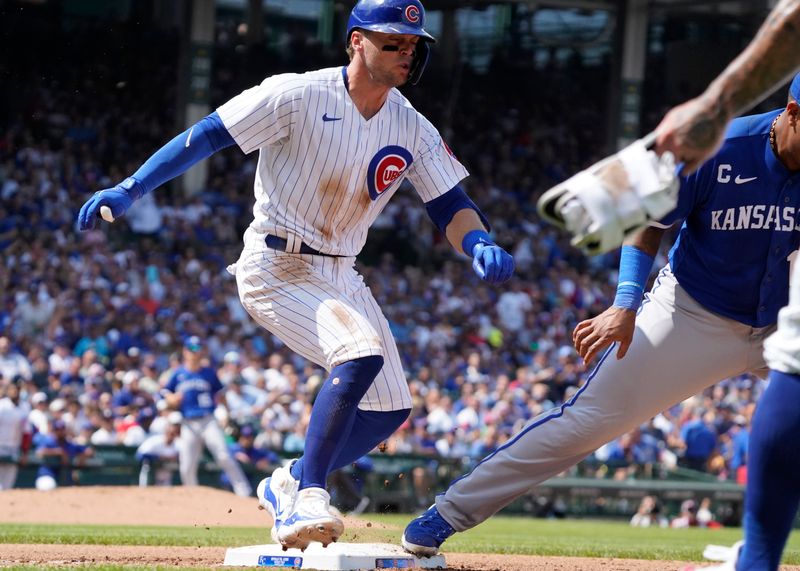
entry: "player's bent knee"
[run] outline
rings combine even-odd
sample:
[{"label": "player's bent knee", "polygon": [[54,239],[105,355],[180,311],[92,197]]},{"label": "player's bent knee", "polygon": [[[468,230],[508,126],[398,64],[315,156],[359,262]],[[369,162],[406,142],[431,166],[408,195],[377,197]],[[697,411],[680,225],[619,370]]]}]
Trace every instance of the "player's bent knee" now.
[{"label": "player's bent knee", "polygon": [[326,384],[326,389],[340,394],[343,398],[350,399],[357,403],[377,376],[384,364],[384,356],[376,355],[370,355],[345,362],[332,368],[330,375],[331,382]]}]

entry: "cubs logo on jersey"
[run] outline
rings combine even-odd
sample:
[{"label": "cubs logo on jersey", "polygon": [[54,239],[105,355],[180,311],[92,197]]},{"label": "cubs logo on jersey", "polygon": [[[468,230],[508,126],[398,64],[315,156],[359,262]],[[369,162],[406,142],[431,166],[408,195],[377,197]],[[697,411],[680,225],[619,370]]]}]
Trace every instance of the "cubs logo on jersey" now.
[{"label": "cubs logo on jersey", "polygon": [[379,197],[401,177],[414,160],[411,153],[403,147],[395,145],[389,145],[379,150],[370,161],[367,173],[367,185],[370,197],[374,201]]}]

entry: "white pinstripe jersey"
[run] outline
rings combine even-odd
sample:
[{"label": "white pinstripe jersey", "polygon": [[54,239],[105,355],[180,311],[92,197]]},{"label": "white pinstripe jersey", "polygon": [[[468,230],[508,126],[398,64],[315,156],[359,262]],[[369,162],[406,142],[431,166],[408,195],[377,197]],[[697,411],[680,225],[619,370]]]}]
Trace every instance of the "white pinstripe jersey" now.
[{"label": "white pinstripe jersey", "polygon": [[425,203],[445,193],[469,174],[445,145],[435,127],[415,109],[397,89],[392,89],[380,111],[367,121],[351,101],[345,82],[345,68],[337,67],[296,74],[283,74],[270,77],[227,102],[217,110],[224,124],[244,153],[260,150],[256,176],[253,230],[290,238],[295,236],[314,249],[334,255],[356,256],[363,247],[369,228],[406,176]]}]

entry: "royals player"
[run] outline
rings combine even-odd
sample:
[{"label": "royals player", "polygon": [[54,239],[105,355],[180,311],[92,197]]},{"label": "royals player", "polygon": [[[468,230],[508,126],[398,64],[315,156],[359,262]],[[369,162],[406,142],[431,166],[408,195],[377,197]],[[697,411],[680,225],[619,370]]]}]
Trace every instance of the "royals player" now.
[{"label": "royals player", "polygon": [[[662,220],[660,227],[647,228],[622,249],[618,289],[613,306],[595,318],[580,323],[572,336],[577,350],[587,363],[606,350],[580,390],[560,408],[545,412],[436,498],[436,504],[405,528],[403,547],[419,555],[432,555],[449,535],[475,526],[537,484],[575,464],[599,446],[642,423],[664,409],[722,379],[748,372],[767,374],[762,349],[764,339],[774,331],[778,310],[788,300],[789,260],[800,245],[800,179],[793,174],[800,168],[800,134],[796,130],[800,116],[800,75],[793,81],[786,108],[733,121],[720,152],[691,176],[682,176],[677,209]],[[668,261],[642,304],[642,295],[665,225],[684,220]]]},{"label": "royals player", "polygon": [[204,444],[228,477],[236,494],[242,496],[251,496],[252,488],[236,460],[231,456],[222,430],[213,414],[220,393],[223,387],[213,369],[203,365],[203,342],[198,336],[190,336],[184,343],[182,364],[172,374],[161,392],[170,407],[180,411],[183,419],[178,444],[179,458],[179,468],[182,484],[188,486],[196,486],[198,482],[197,472]]},{"label": "royals player", "polygon": [[114,218],[123,214],[133,201],[215,151],[235,143],[246,153],[259,150],[253,221],[245,234],[243,253],[229,269],[236,276],[241,302],[253,318],[296,352],[330,371],[313,406],[303,457],[261,482],[257,490],[260,504],[274,516],[273,537],[285,547],[305,548],[312,540],[326,545],[341,535],[344,523],[329,512],[329,496],[324,487],[328,473],[363,456],[392,433],[407,417],[412,403],[398,352],[381,309],[353,265],[370,226],[405,179],[410,182],[424,202],[429,215],[457,251],[471,256],[476,274],[489,283],[505,282],[513,272],[513,258],[491,240],[484,217],[458,184],[469,173],[452,154],[436,130],[395,87],[420,80],[434,38],[424,29],[425,13],[419,0],[360,0],[352,10],[347,29],[348,66],[274,76],[239,95],[161,149],[135,173],[116,187],[96,193],[80,210],[79,227],[90,228],[104,205],[110,208]]}]

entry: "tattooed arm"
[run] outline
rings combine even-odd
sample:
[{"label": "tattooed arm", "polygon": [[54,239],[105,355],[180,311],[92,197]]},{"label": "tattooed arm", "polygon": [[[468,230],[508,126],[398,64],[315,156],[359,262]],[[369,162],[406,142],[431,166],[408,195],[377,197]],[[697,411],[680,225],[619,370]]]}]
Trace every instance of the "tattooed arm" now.
[{"label": "tattooed arm", "polygon": [[665,151],[672,151],[678,159],[686,163],[685,174],[690,174],[719,148],[727,124],[733,117],[759,102],[776,88],[790,79],[800,66],[800,0],[781,0],[771,12],[751,43],[709,86],[702,95],[671,109],[657,128],[656,150],[659,154]]}]

